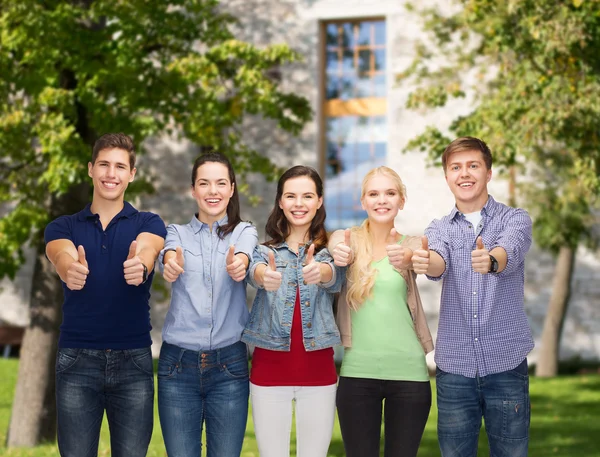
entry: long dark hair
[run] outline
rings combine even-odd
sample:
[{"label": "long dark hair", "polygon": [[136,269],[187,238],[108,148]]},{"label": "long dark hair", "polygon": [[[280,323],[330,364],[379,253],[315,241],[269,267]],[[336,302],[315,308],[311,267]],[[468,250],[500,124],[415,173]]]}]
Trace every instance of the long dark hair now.
[{"label": "long dark hair", "polygon": [[225,225],[217,227],[217,235],[222,239],[228,234],[232,232],[235,228],[242,220],[240,214],[240,207],[238,189],[234,171],[227,157],[221,153],[213,151],[211,152],[204,153],[195,160],[191,176],[192,188],[194,188],[196,179],[197,171],[199,167],[208,162],[214,162],[223,164],[227,167],[230,181],[234,188],[233,193],[228,203],[226,213],[229,221]]},{"label": "long dark hair", "polygon": [[[276,245],[284,242],[290,234],[290,228],[287,220],[279,204],[282,197],[285,182],[290,179],[305,176],[309,177],[315,184],[318,198],[323,198],[323,184],[319,175],[316,170],[310,167],[298,165],[291,168],[284,172],[279,179],[277,186],[277,191],[273,208],[270,214],[265,229],[265,233],[271,238],[264,244],[269,245]],[[315,251],[318,251],[327,246],[328,239],[325,227],[326,211],[323,203],[316,212],[309,229],[309,237],[315,245]]]}]

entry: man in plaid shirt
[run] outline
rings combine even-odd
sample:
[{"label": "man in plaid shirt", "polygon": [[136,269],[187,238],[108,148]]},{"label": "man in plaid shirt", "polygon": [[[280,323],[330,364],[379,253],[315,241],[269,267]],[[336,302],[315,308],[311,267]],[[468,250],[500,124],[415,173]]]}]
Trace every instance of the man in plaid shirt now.
[{"label": "man in plaid shirt", "polygon": [[415,251],[412,259],[415,272],[425,274],[432,280],[443,280],[435,359],[437,370],[438,438],[443,457],[473,457],[477,455],[479,433],[483,416],[492,456],[498,457],[522,457],[527,455],[530,413],[527,355],[534,345],[524,308],[524,261],[531,244],[532,222],[526,211],[498,203],[488,194],[487,185],[492,175],[492,155],[486,144],[477,138],[463,137],[453,141],[443,152],[442,161],[447,183],[455,198],[456,205],[448,215],[432,222],[426,230],[421,249]]}]

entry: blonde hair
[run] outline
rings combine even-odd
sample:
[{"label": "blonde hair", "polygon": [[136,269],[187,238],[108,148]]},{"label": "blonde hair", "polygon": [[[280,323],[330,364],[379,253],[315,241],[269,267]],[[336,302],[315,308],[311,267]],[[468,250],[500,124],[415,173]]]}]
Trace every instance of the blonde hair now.
[{"label": "blonde hair", "polygon": [[[347,292],[346,299],[349,306],[356,311],[371,294],[376,278],[376,270],[371,269],[373,240],[370,228],[370,222],[367,218],[361,225],[351,228],[351,245],[354,256],[354,261],[350,266],[347,275]],[[392,169],[386,166],[382,166],[371,170],[367,173],[363,179],[361,187],[361,200],[365,195],[368,183],[372,178],[378,175],[382,175],[391,179],[394,183],[403,201],[406,200],[406,188],[398,174]]]}]

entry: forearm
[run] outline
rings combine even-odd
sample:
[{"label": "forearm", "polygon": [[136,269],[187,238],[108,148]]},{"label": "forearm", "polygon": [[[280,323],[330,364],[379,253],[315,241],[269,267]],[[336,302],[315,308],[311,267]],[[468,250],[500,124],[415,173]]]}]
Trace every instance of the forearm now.
[{"label": "forearm", "polygon": [[69,268],[73,263],[78,260],[72,256],[69,252],[60,252],[56,257],[53,262],[55,269],[61,280],[65,283],[67,282],[67,272]]},{"label": "forearm", "polygon": [[258,286],[263,287],[264,287],[264,273],[267,267],[265,264],[260,264],[255,268],[254,273],[254,280]]},{"label": "forearm", "polygon": [[[156,259],[158,257],[160,250],[157,251],[154,247],[150,246],[146,246],[136,254],[147,268],[149,273],[153,271]],[[165,263],[167,260],[167,254],[175,254],[174,250],[169,252],[165,254]]]},{"label": "forearm", "polygon": [[488,252],[492,256],[497,260],[498,264],[498,269],[496,273],[500,273],[501,272],[506,268],[508,259],[506,250],[502,247],[497,247]]},{"label": "forearm", "polygon": [[437,252],[433,251],[429,251],[430,255],[429,265],[427,271],[427,275],[436,278],[440,276],[445,272],[446,266],[445,262],[441,256]]},{"label": "forearm", "polygon": [[329,283],[333,278],[333,266],[328,263],[324,263],[322,261],[319,265],[321,272],[321,283]]}]

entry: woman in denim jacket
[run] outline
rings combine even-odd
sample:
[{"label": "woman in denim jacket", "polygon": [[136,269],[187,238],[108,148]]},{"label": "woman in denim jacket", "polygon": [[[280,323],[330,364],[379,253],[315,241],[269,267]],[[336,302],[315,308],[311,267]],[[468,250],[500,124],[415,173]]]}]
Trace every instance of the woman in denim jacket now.
[{"label": "woman in denim jacket", "polygon": [[310,167],[296,166],[284,172],[278,183],[275,204],[266,226],[266,232],[270,239],[255,250],[248,274],[250,283],[258,289],[249,320],[241,340],[255,347],[250,378],[250,386],[255,432],[261,457],[286,457],[290,455],[290,438],[292,419],[292,402],[295,401],[296,416],[297,457],[326,457],[329,446],[334,420],[337,375],[333,357],[333,347],[341,342],[332,309],[334,294],[340,290],[345,274],[344,269],[334,266],[332,257],[326,249],[327,237],[324,225],[326,215],[323,205],[323,185],[318,173]]}]

